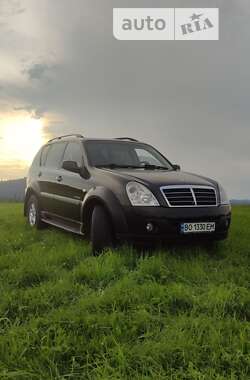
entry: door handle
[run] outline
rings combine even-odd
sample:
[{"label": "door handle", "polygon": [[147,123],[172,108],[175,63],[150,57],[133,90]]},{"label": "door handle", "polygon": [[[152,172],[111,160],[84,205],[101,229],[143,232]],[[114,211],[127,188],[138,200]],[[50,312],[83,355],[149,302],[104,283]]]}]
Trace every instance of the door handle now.
[{"label": "door handle", "polygon": [[60,175],[56,177],[56,180],[59,182],[61,182],[63,179],[64,178]]},{"label": "door handle", "polygon": [[42,176],[42,172],[41,171],[38,173],[38,177],[41,177]]}]

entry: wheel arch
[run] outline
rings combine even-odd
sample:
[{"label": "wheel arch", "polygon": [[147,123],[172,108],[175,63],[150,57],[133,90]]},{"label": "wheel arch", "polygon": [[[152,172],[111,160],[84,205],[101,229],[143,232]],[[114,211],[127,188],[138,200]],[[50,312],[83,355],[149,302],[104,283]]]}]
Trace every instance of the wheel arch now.
[{"label": "wheel arch", "polygon": [[95,207],[99,205],[103,207],[105,210],[109,218],[112,225],[113,230],[114,228],[113,219],[107,206],[103,200],[101,198],[97,197],[91,197],[86,203],[83,209],[82,216],[82,220],[84,228],[84,232],[88,238],[90,237],[91,221],[93,212]]},{"label": "wheel arch", "polygon": [[86,197],[82,205],[81,219],[83,227],[83,229],[88,237],[90,233],[91,221],[92,214],[95,206],[99,205],[103,206],[109,217],[112,224],[114,234],[128,231],[127,230],[127,224],[124,212],[121,205],[119,201],[116,197],[111,191],[104,188],[97,188],[91,191]]}]

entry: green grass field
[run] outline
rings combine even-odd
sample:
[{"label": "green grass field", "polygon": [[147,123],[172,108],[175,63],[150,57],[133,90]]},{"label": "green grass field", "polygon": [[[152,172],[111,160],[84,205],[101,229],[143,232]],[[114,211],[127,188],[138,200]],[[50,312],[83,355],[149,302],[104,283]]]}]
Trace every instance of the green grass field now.
[{"label": "green grass field", "polygon": [[52,228],[38,232],[30,229],[22,215],[22,205],[0,203],[0,379],[45,379],[115,379],[187,379],[207,380],[218,379],[250,379],[250,358],[249,354],[250,322],[249,264],[250,260],[250,207],[234,207],[233,212],[233,222],[229,240],[219,243],[212,249],[197,247],[173,247],[159,251],[141,254],[125,247],[113,252],[108,252],[98,257],[93,257],[90,252],[90,246],[82,239]]}]

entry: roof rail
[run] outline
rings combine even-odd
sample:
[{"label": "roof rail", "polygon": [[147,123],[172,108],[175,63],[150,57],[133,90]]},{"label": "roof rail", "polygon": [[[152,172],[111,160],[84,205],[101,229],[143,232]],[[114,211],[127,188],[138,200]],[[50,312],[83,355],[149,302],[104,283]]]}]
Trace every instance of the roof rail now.
[{"label": "roof rail", "polygon": [[57,137],[54,138],[49,140],[48,143],[56,140],[60,140],[67,137],[73,137],[84,138],[84,136],[80,134],[66,134],[68,135],[64,135]]},{"label": "roof rail", "polygon": [[133,138],[127,137],[119,137],[115,139],[118,140],[127,140],[135,142],[137,142],[139,141]]}]

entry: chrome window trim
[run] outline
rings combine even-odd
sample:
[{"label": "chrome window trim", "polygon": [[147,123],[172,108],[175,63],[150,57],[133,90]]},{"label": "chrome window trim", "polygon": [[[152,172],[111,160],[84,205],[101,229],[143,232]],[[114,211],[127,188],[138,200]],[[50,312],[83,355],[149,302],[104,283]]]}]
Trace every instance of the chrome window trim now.
[{"label": "chrome window trim", "polygon": [[[167,204],[170,208],[187,208],[206,207],[217,207],[218,205],[218,197],[217,193],[216,188],[212,186],[196,185],[167,185],[165,186],[161,186],[160,189],[163,196]],[[189,189],[192,195],[194,203],[196,204],[192,205],[178,205],[180,206],[173,205],[175,206],[170,205],[169,201],[168,201],[167,197],[164,192],[164,189],[185,189],[183,188]],[[206,189],[213,190],[215,194],[216,202],[216,204],[212,205],[197,205],[197,201],[194,192],[195,189]]]}]

